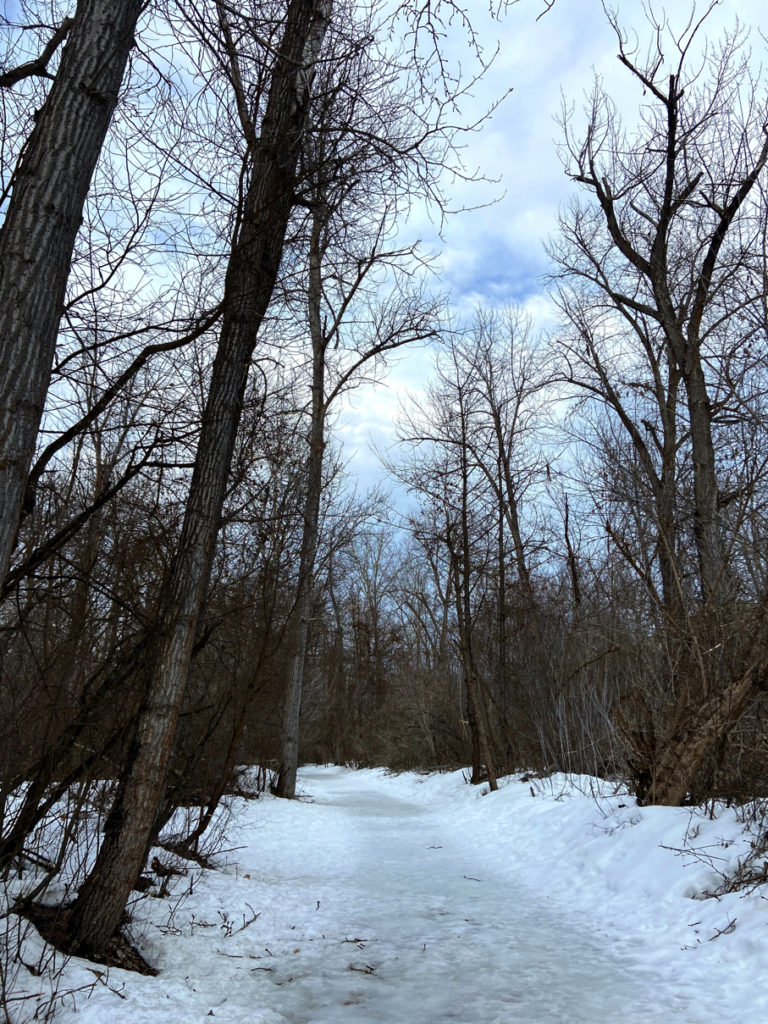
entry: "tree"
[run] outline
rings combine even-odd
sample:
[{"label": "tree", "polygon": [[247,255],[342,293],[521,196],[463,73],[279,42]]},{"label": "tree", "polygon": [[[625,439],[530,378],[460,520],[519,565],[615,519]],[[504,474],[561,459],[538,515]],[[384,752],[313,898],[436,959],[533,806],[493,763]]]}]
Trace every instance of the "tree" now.
[{"label": "tree", "polygon": [[23,147],[12,180],[11,195],[0,232],[0,488],[0,579],[5,579],[17,533],[27,481],[50,377],[71,258],[86,195],[117,101],[143,0],[79,0],[74,16],[62,21],[39,57],[1,75],[0,86],[8,88],[30,76],[52,77],[47,67],[62,39],[67,40],[50,90]]},{"label": "tree", "polygon": [[411,451],[393,470],[422,501],[423,513],[413,524],[417,537],[426,545],[441,547],[445,553],[456,626],[454,639],[464,680],[467,719],[472,745],[472,781],[475,785],[488,778],[491,789],[497,789],[492,723],[489,713],[489,688],[480,671],[477,622],[485,597],[485,584],[495,523],[488,509],[488,481],[473,456],[470,438],[478,396],[464,373],[458,346],[449,344],[438,373],[438,381],[428,392],[426,407],[415,410],[400,426],[400,437]]},{"label": "tree", "polygon": [[[381,51],[372,10],[359,31],[360,44],[344,61],[330,62],[330,72],[317,82],[316,100],[308,120],[302,163],[305,168],[300,200],[308,207],[306,273],[307,321],[312,349],[312,401],[304,526],[296,595],[294,646],[284,708],[281,765],[276,791],[281,796],[295,795],[303,669],[308,635],[312,574],[317,540],[326,421],[333,402],[365,373],[383,365],[388,352],[434,335],[439,305],[408,280],[425,260],[416,246],[393,248],[387,244],[405,210],[419,200],[433,203],[441,215],[445,206],[441,177],[452,161],[457,131],[450,117],[463,88],[457,83],[441,99],[425,91],[426,69],[401,66],[401,54]],[[388,298],[376,298],[387,289]]]},{"label": "tree", "polygon": [[[646,96],[636,133],[624,129],[609,98],[597,82],[588,109],[585,133],[575,133],[569,111],[565,116],[567,172],[588,192],[589,203],[575,202],[563,218],[561,238],[551,247],[558,269],[559,300],[571,330],[567,353],[569,378],[604,404],[630,442],[656,533],[651,556],[632,554],[632,545],[608,520],[606,530],[654,591],[656,572],[661,582],[662,627],[669,639],[671,692],[659,737],[653,728],[630,730],[641,800],[677,804],[693,791],[704,791],[731,728],[755,697],[765,668],[759,642],[749,657],[734,654],[727,669],[717,651],[730,644],[729,624],[743,594],[733,556],[734,540],[726,508],[744,492],[727,485],[722,454],[736,444],[745,409],[735,410],[731,366],[752,334],[751,319],[764,302],[759,241],[763,236],[766,210],[760,184],[768,161],[767,108],[752,77],[741,32],[731,33],[696,62],[695,47],[706,15],[677,34],[651,17],[653,44],[645,57],[630,51],[616,18],[610,18],[619,43],[619,58]],[[685,520],[690,512],[695,562],[692,584],[680,561]],[[665,47],[675,54],[669,68],[665,61]]]},{"label": "tree", "polygon": [[[294,649],[287,683],[282,726],[281,761],[276,790],[278,797],[294,797],[298,764],[299,724],[303,681],[312,599],[312,580],[319,536],[326,426],[329,409],[366,365],[409,343],[430,337],[434,330],[435,311],[432,304],[409,294],[396,295],[373,310],[368,325],[371,334],[368,340],[362,340],[360,303],[352,301],[380,264],[405,256],[405,251],[397,253],[382,250],[375,239],[371,251],[359,260],[357,272],[348,283],[339,274],[339,260],[335,260],[334,275],[341,286],[335,310],[330,287],[324,287],[322,265],[325,245],[320,241],[331,225],[317,212],[323,208],[319,200],[312,213],[309,248],[308,320],[312,351],[311,405],[301,548],[299,558],[292,641]],[[352,350],[352,360],[338,372],[330,391],[326,387],[327,362],[331,348],[338,348],[340,338],[345,336],[345,317],[348,312],[357,320],[358,348]]]},{"label": "tree", "polygon": [[[573,137],[566,117],[569,174],[595,198],[592,207],[575,206],[563,222],[564,242],[552,248],[564,281],[582,280],[602,299],[602,310],[613,312],[644,348],[658,405],[672,417],[658,446],[668,460],[679,384],[684,390],[692,463],[694,528],[702,601],[717,603],[729,595],[727,556],[714,442],[718,416],[707,389],[716,385],[708,368],[722,365],[735,343],[733,325],[743,320],[743,310],[761,300],[762,288],[747,285],[755,270],[753,242],[760,232],[762,210],[756,185],[768,161],[764,105],[759,103],[739,34],[732,34],[702,59],[709,79],[699,82],[699,69],[688,70],[701,20],[670,41],[678,56],[669,74],[664,72],[663,26],[654,22],[655,45],[643,61],[630,52],[617,21],[612,22],[620,45],[620,61],[650,94],[636,142],[629,143],[608,97],[596,86],[583,141]],[[588,346],[594,327],[575,311],[574,319]],[[617,409],[619,395],[608,398]],[[632,442],[642,451],[641,437]],[[735,296],[734,278],[741,282]]]},{"label": "tree", "polygon": [[[132,353],[120,352],[113,364],[97,322],[100,311],[111,302],[119,320],[130,321],[133,310],[120,302],[120,287],[115,287],[101,308],[94,302],[94,319],[66,325],[74,345],[60,349],[61,397],[66,400],[73,366],[100,379],[77,416],[66,408],[65,431],[41,452],[26,493],[50,497],[54,475],[63,465],[71,491],[91,495],[90,505],[30,554],[49,562],[20,560],[7,584],[35,601],[27,581],[41,564],[51,572],[76,550],[80,585],[71,604],[71,646],[84,658],[97,654],[86,642],[88,609],[102,608],[105,597],[93,583],[113,536],[98,516],[114,496],[106,462],[95,459],[98,470],[91,481],[88,460],[79,458],[110,424],[109,417],[123,409],[130,427],[126,450],[134,439],[140,451],[120,456],[132,472],[135,456],[160,501],[172,493],[174,504],[183,490],[195,439],[198,451],[179,535],[175,534],[183,501],[168,508],[167,533],[155,550],[158,565],[154,576],[131,592],[130,610],[141,622],[123,637],[118,665],[99,664],[77,681],[87,698],[46,752],[54,774],[36,771],[7,853],[11,860],[25,834],[72,781],[92,769],[106,748],[98,744],[68,772],[61,770],[69,741],[79,744],[89,715],[108,712],[111,703],[128,719],[139,702],[138,722],[96,863],[77,900],[62,916],[61,937],[67,948],[83,951],[104,949],[114,931],[127,894],[167,808],[163,793],[192,654],[201,636],[207,643],[208,623],[202,615],[251,358],[281,268],[296,256],[285,239],[299,224],[307,168],[299,147],[306,134],[306,115],[330,13],[330,4],[297,0],[255,3],[237,9],[216,0],[200,5],[176,5],[173,19],[183,10],[198,48],[189,63],[166,68],[169,75],[200,82],[199,94],[177,114],[181,123],[194,106],[213,115],[211,133],[224,141],[221,149],[206,148],[209,134],[196,152],[156,138],[149,129],[143,139],[166,157],[171,168],[170,191],[179,179],[207,182],[220,201],[207,240],[215,239],[213,257],[199,245],[189,259],[198,261],[209,294],[220,288],[212,313],[201,313],[204,302],[186,303],[185,280],[175,285],[182,307],[195,310],[180,332],[176,315],[163,323],[143,324],[128,336],[114,331],[110,340],[134,339],[151,330],[152,344]],[[198,385],[203,408],[199,438],[195,422],[186,421],[187,434],[161,440],[182,453],[165,478],[162,465],[143,464],[144,444],[135,416],[142,403],[130,391],[148,358],[197,339],[201,343],[178,358],[186,373],[200,369]],[[418,150],[413,180],[430,201],[440,200],[435,184],[442,166],[441,145],[425,155],[436,128],[425,119],[411,138],[396,137],[380,149],[367,126],[352,136],[360,154],[386,162],[389,154],[407,160]],[[439,120],[459,98],[462,88],[446,74],[440,53],[434,48],[426,64],[417,65],[414,95]],[[47,74],[47,62],[68,30],[70,47],[76,36],[72,26],[62,26],[40,56],[4,76],[6,86]],[[409,304],[395,301],[369,309],[375,355],[384,351],[384,337]],[[460,10],[452,3],[402,5],[413,29],[412,45],[438,12]],[[114,211],[94,203],[79,237],[87,265],[89,248]],[[210,213],[207,207],[190,215],[190,225],[175,211],[164,224],[174,239],[199,240],[194,227]],[[377,106],[380,95],[363,95],[358,104],[366,105],[383,138],[390,110]],[[338,373],[342,387],[355,371],[362,333]],[[375,199],[378,214],[387,213],[387,190],[395,179],[385,171]],[[127,727],[111,731],[106,743],[125,749],[131,731]],[[126,514],[137,497],[129,479],[123,480]],[[213,367],[207,361],[213,329],[221,324]],[[118,613],[109,616],[109,633],[119,637],[123,623]],[[60,269],[72,257],[49,248],[48,254]],[[348,99],[360,83],[352,77],[340,86]],[[137,197],[129,180],[122,195],[129,204]],[[364,280],[365,258],[349,265]],[[161,230],[159,251],[175,248]],[[390,84],[404,71],[396,62],[390,70]],[[105,243],[107,277],[113,250],[108,239]],[[429,89],[439,78],[445,89],[432,96]],[[223,279],[220,247],[229,250]],[[83,0],[76,15],[96,9]],[[386,260],[395,256],[383,246],[376,253]],[[172,551],[167,573],[161,567],[168,550]],[[30,519],[30,537],[41,523]],[[354,272],[340,283],[355,284]],[[98,96],[108,107],[114,96]],[[383,215],[372,220],[379,226],[387,221]],[[121,561],[121,587],[127,573]],[[115,608],[125,594],[114,594]],[[347,230],[355,218],[345,214]],[[349,32],[349,45],[360,44]],[[156,54],[160,72],[165,59]]]},{"label": "tree", "polygon": [[66,918],[65,944],[74,951],[91,952],[102,950],[117,930],[125,903],[146,856],[162,797],[198,619],[204,600],[251,356],[276,282],[289,218],[295,202],[296,170],[315,65],[330,16],[330,3],[310,0],[290,0],[281,41],[271,72],[269,90],[258,134],[254,127],[242,85],[236,51],[228,48],[226,13],[220,8],[221,30],[242,128],[248,144],[247,180],[224,285],[223,317],[179,545],[165,591],[161,621],[148,653],[149,685],[139,717],[129,766],[118,787],[96,862]]}]

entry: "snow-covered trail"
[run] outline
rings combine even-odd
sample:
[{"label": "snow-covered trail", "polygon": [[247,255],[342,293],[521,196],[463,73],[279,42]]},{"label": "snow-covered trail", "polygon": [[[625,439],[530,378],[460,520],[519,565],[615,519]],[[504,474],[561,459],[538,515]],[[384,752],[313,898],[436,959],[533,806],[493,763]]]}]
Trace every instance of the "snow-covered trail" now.
[{"label": "snow-covered trail", "polygon": [[692,899],[714,876],[695,856],[691,864],[675,850],[693,825],[697,843],[721,863],[737,849],[742,826],[727,816],[714,820],[677,808],[642,808],[615,794],[594,801],[561,778],[547,791],[510,778],[499,793],[485,797],[455,774],[423,776],[319,767],[301,770],[299,801],[238,801],[218,870],[203,872],[190,881],[177,878],[175,893],[163,899],[140,899],[134,911],[133,938],[160,975],[149,978],[112,969],[107,976],[82,960],[68,963],[59,987],[59,1020],[71,1024],[171,1024],[209,1020],[237,1024],[762,1024],[768,1019],[768,994],[760,983],[768,942],[765,901],[760,891],[713,900]]},{"label": "snow-covered trail", "polygon": [[500,861],[498,849],[489,849],[428,806],[388,796],[380,776],[307,771],[301,776],[305,789],[315,796],[318,830],[312,829],[304,806],[298,808],[302,824],[301,848],[294,847],[281,872],[287,885],[294,875],[315,878],[320,905],[317,926],[302,941],[312,940],[288,969],[293,980],[287,984],[284,969],[271,976],[282,990],[274,1004],[294,1024],[397,1024],[437,1024],[444,1021],[465,1024],[658,1021],[684,1020],[681,1002],[669,997],[659,1002],[658,988],[643,966],[617,954],[574,921],[563,920],[555,907],[516,883],[514,855]]}]

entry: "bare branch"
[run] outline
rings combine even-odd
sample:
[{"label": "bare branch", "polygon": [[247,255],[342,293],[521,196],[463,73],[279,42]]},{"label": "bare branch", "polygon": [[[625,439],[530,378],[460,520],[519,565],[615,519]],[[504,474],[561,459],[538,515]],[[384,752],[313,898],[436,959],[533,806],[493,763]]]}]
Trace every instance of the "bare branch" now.
[{"label": "bare branch", "polygon": [[74,22],[74,18],[65,18],[58,27],[40,55],[35,59],[20,66],[0,74],[0,88],[11,88],[20,81],[31,76],[46,78],[51,80],[55,77],[47,70],[47,66],[56,51],[66,37]]}]

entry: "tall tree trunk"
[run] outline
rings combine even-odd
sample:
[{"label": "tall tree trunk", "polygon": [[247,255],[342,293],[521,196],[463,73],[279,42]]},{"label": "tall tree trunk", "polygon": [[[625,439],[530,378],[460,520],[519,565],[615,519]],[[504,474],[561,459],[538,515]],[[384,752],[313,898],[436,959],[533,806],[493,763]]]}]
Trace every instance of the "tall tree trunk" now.
[{"label": "tall tree trunk", "polygon": [[143,0],[79,0],[56,76],[26,144],[14,176],[13,190],[0,234],[0,581],[6,577],[18,529],[27,479],[50,379],[58,330],[75,239],[80,226],[85,199],[116,103]]},{"label": "tall tree trunk", "polygon": [[149,689],[139,717],[129,768],[120,782],[95,865],[68,916],[66,944],[72,951],[93,952],[103,949],[117,929],[128,896],[142,866],[162,798],[198,617],[204,600],[250,361],[277,277],[289,217],[294,201],[296,166],[308,101],[310,70],[319,53],[330,14],[330,0],[290,0],[284,33],[272,74],[269,95],[245,197],[240,231],[233,244],[225,284],[222,329],[209,391],[181,537],[166,591],[162,624],[152,650]]},{"label": "tall tree trunk", "polygon": [[[459,633],[460,653],[467,692],[467,709],[472,737],[473,758],[472,783],[477,785],[487,777],[491,791],[495,791],[498,787],[491,749],[487,705],[476,669],[472,639],[471,588],[471,561],[469,519],[469,502],[467,448],[464,444],[461,449],[461,473],[462,479],[461,502],[461,559],[452,554],[455,566],[456,592],[456,607]],[[462,406],[462,435],[466,439],[466,423]]]},{"label": "tall tree trunk", "polygon": [[325,220],[319,207],[313,213],[309,252],[308,313],[313,358],[310,438],[296,602],[294,610],[293,648],[283,710],[281,745],[281,762],[276,791],[279,797],[291,798],[295,795],[299,748],[300,713],[312,599],[312,584],[318,539],[324,450],[326,341],[322,326],[322,261],[321,238]]},{"label": "tall tree trunk", "polygon": [[[657,476],[645,457],[640,457],[653,492],[658,551],[657,557],[661,582],[661,598],[663,614],[668,625],[682,621],[684,614],[684,598],[677,558],[677,546],[678,526],[676,505],[678,496],[678,399],[681,377],[679,369],[667,352],[666,369],[666,387],[662,383],[662,367],[656,371],[655,393],[662,427],[660,443],[656,442],[660,456],[660,468]],[[633,437],[637,451],[639,438]],[[653,349],[648,345],[649,352],[653,354]]]},{"label": "tall tree trunk", "polygon": [[712,412],[700,358],[697,351],[690,359],[691,365],[685,379],[690,424],[694,490],[694,532],[699,560],[701,582],[704,600],[718,605],[727,598],[728,578],[726,551],[718,511],[718,486],[712,428]]},{"label": "tall tree trunk", "polygon": [[[496,643],[496,683],[498,700],[506,705],[507,673],[507,636],[506,575],[506,550],[504,530],[505,520],[503,502],[499,499],[497,535],[497,549],[498,563],[497,567],[498,587],[498,592],[496,614],[496,628],[497,632]],[[499,478],[502,471],[499,464]],[[499,487],[499,496],[502,488]]]}]

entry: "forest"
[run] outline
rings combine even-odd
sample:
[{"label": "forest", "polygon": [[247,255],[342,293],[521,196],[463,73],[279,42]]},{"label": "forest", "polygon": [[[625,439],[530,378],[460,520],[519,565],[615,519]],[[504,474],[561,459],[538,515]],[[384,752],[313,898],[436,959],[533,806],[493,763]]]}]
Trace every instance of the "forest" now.
[{"label": "forest", "polygon": [[[204,864],[207,832],[224,795],[242,787],[242,767],[281,798],[295,798],[297,768],[308,763],[432,770],[469,766],[470,781],[493,791],[504,774],[578,773],[627,782],[639,805],[753,804],[756,817],[768,812],[768,98],[745,29],[709,36],[710,3],[675,27],[649,7],[641,38],[605,9],[635,110],[629,120],[596,74],[583,97],[564,97],[559,126],[562,169],[577,188],[548,244],[549,288],[558,323],[546,332],[513,300],[459,317],[432,270],[432,255],[402,229],[416,210],[449,218],[455,182],[472,183],[461,148],[496,105],[469,118],[465,102],[494,59],[459,0],[20,0],[6,6],[0,68],[0,877],[14,900],[5,915],[27,917],[58,950],[107,962],[132,962],[121,933],[126,905],[177,808],[192,808],[185,831],[163,841],[178,856]],[[346,471],[335,429],[346,396],[416,344],[434,350],[434,373],[421,394],[405,404],[378,486],[364,493]],[[495,18],[558,16],[557,3],[494,3]],[[65,864],[71,872],[65,901],[51,905]],[[447,36],[461,39],[461,61],[444,51]]]}]

